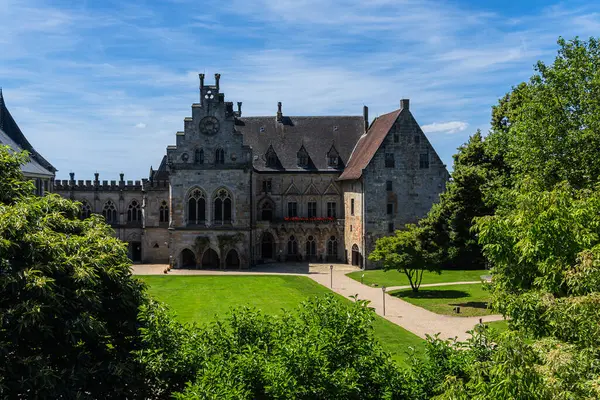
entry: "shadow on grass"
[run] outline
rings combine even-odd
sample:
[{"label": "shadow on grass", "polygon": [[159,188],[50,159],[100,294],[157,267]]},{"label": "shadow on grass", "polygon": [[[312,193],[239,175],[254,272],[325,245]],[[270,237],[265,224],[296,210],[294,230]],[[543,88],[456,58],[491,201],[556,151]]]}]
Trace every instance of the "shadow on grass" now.
[{"label": "shadow on grass", "polygon": [[466,302],[462,303],[450,303],[448,304],[452,306],[456,306],[465,307],[483,309],[488,309],[488,303],[486,302]]},{"label": "shadow on grass", "polygon": [[431,290],[421,289],[417,292],[409,291],[401,291],[390,294],[395,297],[402,298],[429,299],[454,299],[467,298],[471,295],[467,292],[459,290]]}]

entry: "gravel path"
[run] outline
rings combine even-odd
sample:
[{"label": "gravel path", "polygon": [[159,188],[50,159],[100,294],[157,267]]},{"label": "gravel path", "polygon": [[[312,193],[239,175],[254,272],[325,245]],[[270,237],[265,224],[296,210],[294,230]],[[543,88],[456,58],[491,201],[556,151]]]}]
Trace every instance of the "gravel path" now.
[{"label": "gravel path", "polygon": [[[328,264],[280,264],[254,268],[250,271],[228,270],[171,270],[168,275],[245,275],[249,274],[266,275],[283,275],[287,274],[305,276],[328,288],[333,283],[331,289],[337,293],[347,298],[358,294],[358,298],[371,301],[370,306],[374,308],[377,314],[413,333],[423,338],[427,335],[432,335],[439,333],[441,338],[458,338],[458,340],[466,340],[468,336],[467,331],[473,329],[480,319],[484,322],[498,321],[504,318],[500,315],[493,315],[481,317],[456,317],[437,314],[414,305],[395,297],[383,293],[382,289],[367,286],[346,276],[347,273],[358,270],[357,268],[343,264],[335,264],[332,277]],[[156,264],[134,265],[132,269],[134,274],[147,275],[162,275],[166,265]],[[464,284],[474,284],[480,282],[453,282],[422,285],[422,287]],[[411,286],[386,287],[386,291],[407,288]],[[385,316],[383,312],[384,296],[385,296]]]}]

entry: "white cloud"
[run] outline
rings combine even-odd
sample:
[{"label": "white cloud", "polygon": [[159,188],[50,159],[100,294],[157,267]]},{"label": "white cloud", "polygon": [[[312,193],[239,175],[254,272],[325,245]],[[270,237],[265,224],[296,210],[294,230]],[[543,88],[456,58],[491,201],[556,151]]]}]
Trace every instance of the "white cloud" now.
[{"label": "white cloud", "polygon": [[134,126],[137,128],[146,128],[146,124],[144,123],[140,123],[142,122],[138,123]]},{"label": "white cloud", "polygon": [[452,134],[463,131],[470,125],[466,122],[460,121],[451,121],[447,122],[443,122],[439,123],[435,122],[427,125],[422,125],[422,130],[426,133],[436,133],[440,132],[445,133]]}]

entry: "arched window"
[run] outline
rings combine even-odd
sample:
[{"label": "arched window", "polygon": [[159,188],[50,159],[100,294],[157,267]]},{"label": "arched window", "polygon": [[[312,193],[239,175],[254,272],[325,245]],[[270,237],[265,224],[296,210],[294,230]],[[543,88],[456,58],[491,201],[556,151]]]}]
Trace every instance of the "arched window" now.
[{"label": "arched window", "polygon": [[273,204],[269,201],[265,201],[261,208],[261,220],[266,221],[272,221],[274,212],[273,208]]},{"label": "arched window", "polygon": [[203,164],[204,162],[204,150],[202,149],[196,149],[195,152],[195,163],[198,164]]},{"label": "arched window", "polygon": [[224,156],[224,150],[220,148],[219,148],[215,150],[215,164],[224,164],[225,157]]},{"label": "arched window", "polygon": [[224,189],[220,189],[215,195],[214,200],[214,222],[218,224],[231,223],[232,217],[232,201],[231,196],[228,191]]},{"label": "arched window", "polygon": [[204,193],[199,189],[194,189],[190,194],[188,198],[187,204],[188,216],[187,214],[188,224],[203,224],[206,219],[206,211],[205,213],[206,205],[206,201]]},{"label": "arched window", "polygon": [[316,243],[314,238],[311,234],[311,236],[308,236],[306,244],[306,256],[316,256]]},{"label": "arched window", "polygon": [[91,208],[88,202],[84,200],[85,201],[82,201],[79,218],[83,220],[89,218],[91,215]]},{"label": "arched window", "polygon": [[117,210],[115,204],[110,200],[108,200],[104,205],[102,213],[107,223],[111,224],[115,224],[118,223],[117,214]]},{"label": "arched window", "polygon": [[128,222],[141,222],[142,218],[142,213],[140,204],[135,200],[133,200],[130,204],[128,208],[127,219]]},{"label": "arched window", "polygon": [[337,240],[335,236],[331,236],[328,241],[327,244],[327,255],[330,256],[337,256],[338,254],[338,245]]},{"label": "arched window", "polygon": [[291,235],[288,241],[287,248],[287,254],[290,255],[297,255],[298,253],[298,244],[296,239],[294,235]]},{"label": "arched window", "polygon": [[169,210],[167,202],[163,200],[161,203],[159,210],[159,222],[168,222],[169,220]]}]

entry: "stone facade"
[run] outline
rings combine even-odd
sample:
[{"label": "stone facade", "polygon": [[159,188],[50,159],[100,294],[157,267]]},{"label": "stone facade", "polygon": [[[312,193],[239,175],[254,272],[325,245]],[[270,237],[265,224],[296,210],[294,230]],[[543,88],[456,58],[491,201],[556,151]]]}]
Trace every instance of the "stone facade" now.
[{"label": "stone facade", "polygon": [[192,105],[192,116],[184,119],[184,130],[176,133],[176,145],[168,146],[159,170],[151,170],[149,177],[140,181],[100,181],[97,173],[93,181],[76,181],[73,174],[70,180],[56,181],[54,186],[56,193],[82,202],[82,217],[96,212],[105,216],[119,238],[129,243],[130,256],[134,262],[160,263],[169,262],[178,267],[227,268],[247,268],[255,264],[276,261],[299,261],[346,262],[371,268],[366,260],[377,238],[423,216],[444,189],[449,174],[408,109],[408,100],[403,100],[401,109],[376,119],[369,128],[366,106],[362,116],[342,117],[289,117],[283,115],[281,102],[274,117],[242,117],[240,102],[235,111],[232,102],[226,102],[220,87],[220,75],[215,74],[215,85],[205,85],[202,73],[200,79],[200,102]]}]

